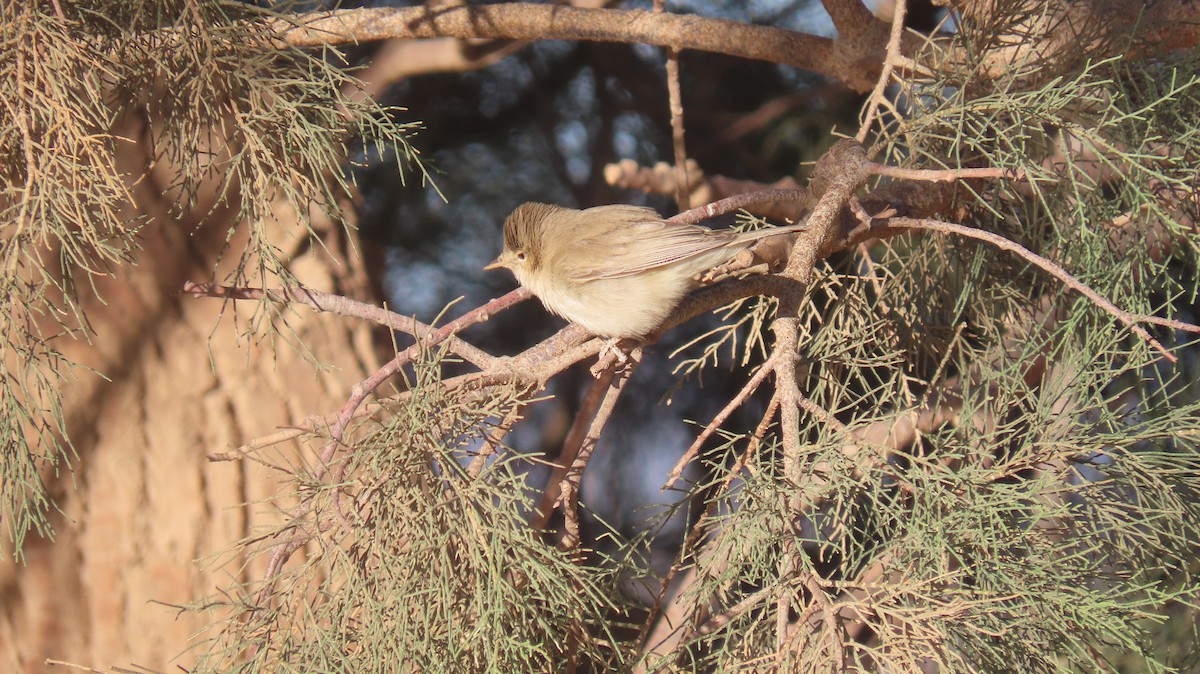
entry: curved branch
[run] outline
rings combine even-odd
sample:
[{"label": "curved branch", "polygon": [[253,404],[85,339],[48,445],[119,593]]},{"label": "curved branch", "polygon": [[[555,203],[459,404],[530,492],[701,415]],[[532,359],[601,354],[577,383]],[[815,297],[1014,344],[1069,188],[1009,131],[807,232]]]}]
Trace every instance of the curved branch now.
[{"label": "curved branch", "polygon": [[957,224],[937,220],[896,217],[884,220],[884,227],[891,229],[922,229],[954,234],[987,242],[1002,250],[1012,252],[1060,280],[1063,284],[1081,294],[1115,318],[1157,350],[1170,362],[1175,363],[1178,359],[1144,328],[1138,324],[1142,322],[1194,333],[1200,333],[1200,326],[1180,321],[1152,316],[1138,316],[1120,308],[1072,275],[1060,266],[1013,241],[997,234]]},{"label": "curved branch", "polygon": [[496,38],[520,40],[554,39],[649,44],[668,48],[704,51],[787,65],[832,76],[858,90],[867,91],[874,85],[883,56],[882,47],[887,41],[887,26],[878,20],[862,27],[863,33],[872,33],[874,40],[839,40],[787,30],[692,15],[656,14],[646,10],[595,9],[555,5],[510,3],[484,6],[460,5],[436,9],[421,7],[337,10],[274,20],[274,27],[284,43],[299,47],[349,44],[394,38]]}]

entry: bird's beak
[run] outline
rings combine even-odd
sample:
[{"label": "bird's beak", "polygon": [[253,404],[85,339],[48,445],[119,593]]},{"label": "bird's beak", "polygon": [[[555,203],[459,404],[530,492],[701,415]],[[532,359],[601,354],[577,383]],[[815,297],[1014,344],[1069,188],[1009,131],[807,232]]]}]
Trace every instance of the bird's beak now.
[{"label": "bird's beak", "polygon": [[507,261],[502,253],[501,255],[494,260],[488,264],[482,269],[486,270],[493,270],[507,267]]}]

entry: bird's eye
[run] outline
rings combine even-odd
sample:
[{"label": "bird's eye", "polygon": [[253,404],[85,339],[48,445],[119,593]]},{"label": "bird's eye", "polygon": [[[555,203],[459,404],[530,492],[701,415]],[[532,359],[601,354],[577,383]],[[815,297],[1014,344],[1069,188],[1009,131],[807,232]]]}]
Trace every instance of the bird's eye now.
[{"label": "bird's eye", "polygon": [[517,252],[515,256],[516,260],[519,262],[523,262],[527,259],[525,258],[527,257],[525,252]]}]

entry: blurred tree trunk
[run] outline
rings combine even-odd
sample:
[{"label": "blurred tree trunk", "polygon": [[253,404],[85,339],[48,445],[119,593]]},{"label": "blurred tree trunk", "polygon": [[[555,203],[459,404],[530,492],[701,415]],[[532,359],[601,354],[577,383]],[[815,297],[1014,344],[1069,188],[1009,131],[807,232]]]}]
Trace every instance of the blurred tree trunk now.
[{"label": "blurred tree trunk", "polygon": [[[204,451],[234,447],[326,408],[376,363],[369,326],[302,309],[284,314],[290,328],[320,362],[334,367],[318,372],[285,342],[241,337],[254,303],[235,304],[178,295],[186,280],[210,281],[223,249],[235,253],[245,248],[244,227],[227,242],[230,207],[219,206],[199,225],[199,217],[217,200],[212,190],[183,218],[169,216],[171,168],[151,161],[154,152],[146,142],[123,145],[119,160],[128,175],[150,174],[132,186],[135,210],[154,216],[157,223],[143,230],[137,263],[96,285],[99,297],[85,306],[95,333],[93,345],[61,338],[54,345],[66,355],[108,377],[79,369],[65,397],[65,410],[76,455],[72,470],[44,476],[63,511],[56,517],[57,541],[28,539],[25,550],[28,568],[0,563],[0,671],[42,671],[47,657],[99,668],[133,665],[166,671],[184,643],[213,617],[200,613],[183,613],[157,602],[184,604],[206,596],[231,578],[260,578],[265,558],[245,568],[235,555],[207,558],[255,532],[257,515],[272,515],[270,503],[240,509],[237,504],[258,502],[275,495],[282,474],[253,460],[212,462]],[[345,231],[327,221],[321,238],[336,261],[309,246],[307,234],[282,202],[273,208],[279,220],[272,242],[291,254],[291,268],[305,285],[362,299],[371,294],[364,264],[354,256]],[[116,132],[127,139],[150,137],[135,114]],[[277,455],[304,461],[293,442]],[[186,652],[178,662],[185,666],[193,659]]]}]

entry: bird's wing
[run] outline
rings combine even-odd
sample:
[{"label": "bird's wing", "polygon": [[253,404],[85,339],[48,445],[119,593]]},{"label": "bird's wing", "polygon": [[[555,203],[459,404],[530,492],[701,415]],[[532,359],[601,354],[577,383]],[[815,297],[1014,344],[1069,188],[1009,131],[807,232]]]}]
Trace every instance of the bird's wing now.
[{"label": "bird's wing", "polygon": [[622,220],[594,236],[579,240],[576,245],[591,254],[572,257],[577,260],[584,259],[584,263],[572,265],[569,276],[579,281],[622,277],[637,274],[717,249],[732,243],[737,237],[730,233],[710,230],[700,227],[665,222],[649,209],[630,209]]},{"label": "bird's wing", "polygon": [[734,255],[739,247],[747,247],[757,240],[790,233],[804,229],[803,225],[755,230],[750,232],[735,232],[731,230],[712,230],[707,228],[664,221],[653,210],[629,206],[613,224],[597,235],[577,241],[577,246],[593,254],[573,257],[587,262],[573,265],[568,274],[575,280],[582,281],[629,276],[698,256],[722,248],[730,248],[730,256]]}]

